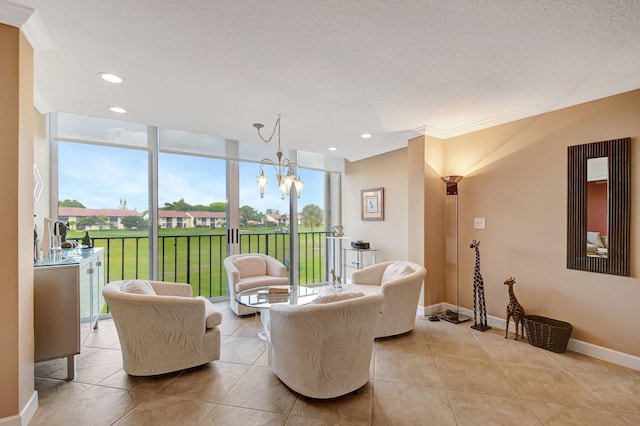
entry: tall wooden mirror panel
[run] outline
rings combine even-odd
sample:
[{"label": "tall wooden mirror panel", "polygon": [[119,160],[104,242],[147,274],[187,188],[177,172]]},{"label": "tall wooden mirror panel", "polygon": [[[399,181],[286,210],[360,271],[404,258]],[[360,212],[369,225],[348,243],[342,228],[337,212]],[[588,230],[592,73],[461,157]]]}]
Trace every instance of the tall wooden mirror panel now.
[{"label": "tall wooden mirror panel", "polygon": [[623,138],[568,147],[568,206],[567,229],[567,268],[572,269],[626,276],[630,274],[630,138]]}]

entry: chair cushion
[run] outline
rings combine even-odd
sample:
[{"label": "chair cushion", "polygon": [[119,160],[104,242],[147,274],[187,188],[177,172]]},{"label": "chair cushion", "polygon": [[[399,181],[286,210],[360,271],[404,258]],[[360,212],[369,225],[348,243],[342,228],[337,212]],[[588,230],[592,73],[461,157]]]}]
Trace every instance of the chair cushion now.
[{"label": "chair cushion", "polygon": [[342,293],[330,294],[322,296],[315,299],[312,303],[317,304],[331,303],[344,300],[360,297],[364,296],[364,293],[360,292],[340,292]]},{"label": "chair cushion", "polygon": [[266,263],[262,257],[256,256],[242,256],[234,260],[234,264],[237,268],[240,274],[240,277],[243,278],[267,275],[267,267]]},{"label": "chair cushion", "polygon": [[243,279],[237,283],[236,282],[235,288],[238,293],[242,291],[258,287],[278,285],[284,285],[289,284],[289,278],[285,277],[260,276]]},{"label": "chair cushion", "polygon": [[381,283],[385,283],[396,279],[400,277],[405,276],[410,274],[415,271],[408,265],[400,263],[393,263],[388,266],[385,270],[383,274],[381,279]]},{"label": "chair cushion", "polygon": [[123,284],[121,288],[123,292],[138,294],[149,295],[157,295],[157,294],[149,282],[145,280],[130,280]]}]

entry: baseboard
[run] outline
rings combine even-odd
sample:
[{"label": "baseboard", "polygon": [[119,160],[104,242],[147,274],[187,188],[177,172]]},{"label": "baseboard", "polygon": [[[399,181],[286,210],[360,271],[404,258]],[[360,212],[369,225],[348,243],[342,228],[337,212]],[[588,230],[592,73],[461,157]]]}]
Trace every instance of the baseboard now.
[{"label": "baseboard", "polygon": [[[570,338],[567,348],[571,351],[616,364],[621,366],[640,371],[640,357],[635,356],[585,342],[576,339]],[[417,311],[418,315],[425,316],[429,316],[439,312],[442,312],[448,309],[453,310],[457,309],[457,306],[446,303],[440,303],[427,306],[419,306]],[[491,316],[487,316],[487,324],[494,328],[505,330],[506,324],[506,320],[498,317]],[[473,310],[460,307],[460,313],[473,318]],[[509,326],[510,332],[515,332],[515,326],[512,320]]]},{"label": "baseboard", "polygon": [[573,351],[579,353],[616,364],[621,366],[640,371],[640,357],[635,356],[595,345],[574,339],[570,339],[568,345],[568,349]]},{"label": "baseboard", "polygon": [[11,417],[0,418],[0,426],[23,426],[29,424],[36,411],[38,407],[38,395],[37,391],[34,391],[31,397],[20,414],[21,415],[9,416]]}]

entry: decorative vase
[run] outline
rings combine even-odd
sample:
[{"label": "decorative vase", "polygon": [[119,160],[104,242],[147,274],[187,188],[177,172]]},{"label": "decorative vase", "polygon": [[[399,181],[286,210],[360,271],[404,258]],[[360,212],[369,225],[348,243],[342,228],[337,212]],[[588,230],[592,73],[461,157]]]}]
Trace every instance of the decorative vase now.
[{"label": "decorative vase", "polygon": [[334,237],[343,237],[344,235],[344,227],[341,225],[336,225],[331,228],[331,232]]}]

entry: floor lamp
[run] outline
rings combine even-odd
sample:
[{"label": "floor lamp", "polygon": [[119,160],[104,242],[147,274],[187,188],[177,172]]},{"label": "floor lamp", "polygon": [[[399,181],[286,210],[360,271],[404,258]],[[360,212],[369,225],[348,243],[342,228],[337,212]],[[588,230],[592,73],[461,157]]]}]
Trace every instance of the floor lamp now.
[{"label": "floor lamp", "polygon": [[459,244],[458,193],[458,183],[462,180],[463,176],[443,176],[441,179],[446,183],[446,192],[447,202],[454,197],[456,206],[455,214],[456,220],[456,290],[456,309],[455,311],[447,309],[443,312],[436,314],[438,318],[455,324],[470,320],[470,317],[460,314],[459,297]]}]

